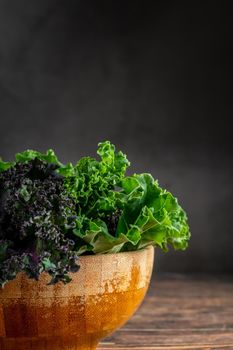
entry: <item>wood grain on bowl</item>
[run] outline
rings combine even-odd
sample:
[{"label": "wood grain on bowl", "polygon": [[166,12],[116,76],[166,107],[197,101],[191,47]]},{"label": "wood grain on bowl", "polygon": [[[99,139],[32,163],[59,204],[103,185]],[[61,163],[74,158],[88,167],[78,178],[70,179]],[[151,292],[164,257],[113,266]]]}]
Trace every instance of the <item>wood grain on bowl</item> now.
[{"label": "wood grain on bowl", "polygon": [[0,292],[0,350],[37,350],[41,349],[52,350],[88,350],[95,349],[100,339],[111,333],[117,328],[123,325],[132,315],[139,306],[145,295],[150,281],[153,264],[154,249],[150,247],[140,251],[112,254],[85,256],[80,258],[81,269],[72,275],[72,282],[66,285],[59,283],[55,285],[48,285],[50,278],[47,274],[41,274],[39,281],[29,279],[24,273],[19,273],[15,280],[8,283]]}]

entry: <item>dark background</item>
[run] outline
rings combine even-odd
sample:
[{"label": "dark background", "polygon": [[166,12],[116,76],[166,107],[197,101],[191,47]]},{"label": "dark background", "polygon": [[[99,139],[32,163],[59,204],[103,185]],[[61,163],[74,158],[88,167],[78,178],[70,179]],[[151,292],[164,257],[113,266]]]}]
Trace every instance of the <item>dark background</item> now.
[{"label": "dark background", "polygon": [[232,182],[233,170],[231,153],[233,136],[231,127],[232,107],[232,87],[233,33],[231,29],[232,14],[225,1],[146,1],[108,0],[104,1],[0,0],[0,153],[4,159],[12,159],[14,154],[27,148],[34,148],[42,151],[52,147],[64,162],[75,161],[81,156],[95,154],[97,143],[108,138],[127,154],[132,163],[132,172],[151,172],[161,184],[174,193],[188,213],[192,236],[189,249],[185,252],[158,253],[157,269],[161,271],[190,272],[233,272],[233,218],[232,207],[233,189]]}]

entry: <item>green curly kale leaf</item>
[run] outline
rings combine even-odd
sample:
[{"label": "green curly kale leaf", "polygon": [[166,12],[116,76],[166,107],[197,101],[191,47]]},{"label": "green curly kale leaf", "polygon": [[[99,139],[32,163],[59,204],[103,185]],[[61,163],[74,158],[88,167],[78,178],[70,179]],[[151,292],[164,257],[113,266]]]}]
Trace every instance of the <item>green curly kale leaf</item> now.
[{"label": "green curly kale leaf", "polygon": [[[92,250],[95,254],[101,253],[137,250],[152,244],[161,248],[167,252],[169,244],[176,249],[186,250],[190,236],[189,228],[187,222],[187,217],[184,211],[178,203],[176,198],[171,195],[171,193],[159,187],[157,183],[150,174],[135,175],[123,178],[121,185],[123,189],[116,194],[118,198],[117,202],[121,210],[121,214],[115,225],[115,235],[109,234],[109,228],[106,219],[89,220],[84,231],[75,229],[74,233],[88,243],[87,249],[90,250],[90,245]],[[82,246],[79,251],[84,251],[86,247]]]},{"label": "green curly kale leaf", "polygon": [[80,159],[78,163],[74,166],[71,164],[59,168],[58,172],[66,177],[65,181],[67,190],[76,200],[77,210],[80,215],[84,215],[91,218],[99,218],[105,216],[107,212],[114,212],[117,207],[117,201],[116,188],[124,177],[126,169],[129,165],[129,162],[126,157],[122,152],[115,152],[115,146],[107,141],[103,143],[100,143],[97,152],[100,157],[100,161],[90,157],[84,157]]},{"label": "green curly kale leaf", "polygon": [[124,245],[128,250],[139,249],[150,244],[158,246],[165,250],[171,245],[176,249],[185,249],[190,237],[189,228],[187,224],[187,218],[185,213],[178,203],[176,198],[169,192],[159,187],[157,183],[150,174],[136,174],[130,177],[126,177],[122,182],[123,190],[120,195],[124,204],[124,210],[117,227],[117,235],[124,233],[129,240],[129,244]]},{"label": "green curly kale leaf", "polygon": [[[129,164],[125,155],[120,152],[115,154],[115,147],[108,142],[99,144],[98,153],[101,157],[100,161],[87,157],[81,159],[73,169],[73,177],[67,171],[68,190],[76,196],[78,212],[77,225],[73,232],[79,239],[76,248],[79,253],[105,253],[139,249],[151,244],[161,247],[165,252],[170,244],[176,249],[186,249],[190,235],[186,214],[179,205],[176,198],[170,193],[160,187],[150,174],[136,174],[126,177],[125,172]],[[114,229],[110,221],[118,212],[118,216],[114,223]]]}]

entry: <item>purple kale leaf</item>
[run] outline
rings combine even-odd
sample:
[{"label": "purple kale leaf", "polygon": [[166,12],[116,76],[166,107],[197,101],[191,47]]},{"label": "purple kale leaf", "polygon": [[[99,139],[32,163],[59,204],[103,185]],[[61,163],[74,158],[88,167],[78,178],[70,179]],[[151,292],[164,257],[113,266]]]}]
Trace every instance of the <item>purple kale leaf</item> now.
[{"label": "purple kale leaf", "polygon": [[19,271],[24,271],[31,278],[38,279],[41,272],[46,271],[52,276],[51,283],[55,283],[59,281],[66,283],[70,280],[68,273],[78,271],[77,256],[73,249],[75,242],[72,234],[72,230],[75,225],[75,204],[73,199],[68,195],[64,185],[64,178],[56,172],[57,165],[47,163],[36,158],[26,163],[17,163],[12,167],[0,173],[0,286],[5,284],[9,280],[13,279]]}]

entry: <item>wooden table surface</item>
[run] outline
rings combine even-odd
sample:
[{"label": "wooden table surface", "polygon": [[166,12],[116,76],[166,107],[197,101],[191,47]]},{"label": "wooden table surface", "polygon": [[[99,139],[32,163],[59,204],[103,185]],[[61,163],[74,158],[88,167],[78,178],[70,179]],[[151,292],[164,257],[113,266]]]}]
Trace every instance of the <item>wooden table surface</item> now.
[{"label": "wooden table surface", "polygon": [[218,277],[202,276],[165,275],[153,278],[149,291],[142,305],[136,314],[132,318],[123,328],[104,340],[100,345],[98,350],[188,350],[212,350],[229,349],[233,350],[233,276]]}]

